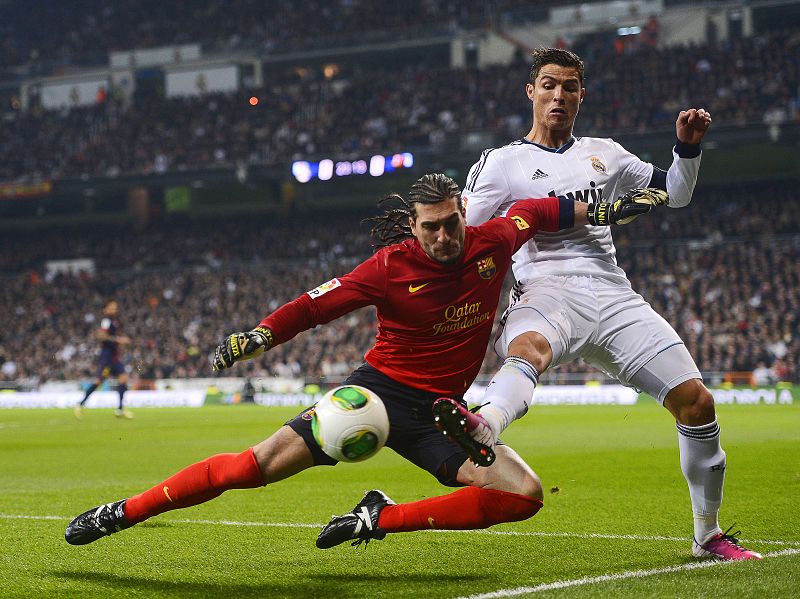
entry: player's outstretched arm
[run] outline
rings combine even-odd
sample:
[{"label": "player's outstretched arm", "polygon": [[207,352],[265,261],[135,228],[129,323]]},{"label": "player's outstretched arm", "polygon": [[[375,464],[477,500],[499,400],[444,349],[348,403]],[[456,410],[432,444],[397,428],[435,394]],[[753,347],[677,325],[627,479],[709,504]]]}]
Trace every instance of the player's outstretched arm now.
[{"label": "player's outstretched arm", "polygon": [[258,327],[251,331],[234,333],[227,336],[215,349],[212,365],[214,371],[220,371],[231,366],[236,362],[252,359],[270,349],[274,343],[274,337],[272,331],[265,327]]},{"label": "player's outstretched arm", "polygon": [[577,201],[575,212],[575,225],[587,224],[597,226],[629,224],[639,216],[648,212],[657,206],[669,204],[669,196],[666,191],[655,188],[635,188],[620,196],[613,202],[600,202],[586,205]]}]

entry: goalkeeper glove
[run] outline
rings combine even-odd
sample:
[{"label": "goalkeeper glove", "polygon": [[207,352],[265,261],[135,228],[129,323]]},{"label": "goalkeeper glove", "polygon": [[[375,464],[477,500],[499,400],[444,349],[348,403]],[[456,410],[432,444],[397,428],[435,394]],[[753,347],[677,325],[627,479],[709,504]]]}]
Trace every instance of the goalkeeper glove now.
[{"label": "goalkeeper glove", "polygon": [[270,329],[263,327],[258,327],[252,331],[235,333],[228,336],[216,347],[212,363],[213,371],[219,371],[232,366],[235,362],[248,360],[262,354],[267,350],[271,348],[274,342],[274,336]]},{"label": "goalkeeper glove", "polygon": [[602,202],[590,204],[587,210],[587,219],[590,225],[601,226],[615,224],[628,224],[642,214],[649,212],[653,207],[668,204],[669,196],[666,191],[654,188],[636,188],[625,193],[613,202]]}]

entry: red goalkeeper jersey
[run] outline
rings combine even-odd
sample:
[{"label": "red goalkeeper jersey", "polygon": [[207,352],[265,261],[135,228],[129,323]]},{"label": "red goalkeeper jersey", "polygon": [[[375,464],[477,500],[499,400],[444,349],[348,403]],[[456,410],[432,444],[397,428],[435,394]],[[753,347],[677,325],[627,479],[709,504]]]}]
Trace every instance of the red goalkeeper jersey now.
[{"label": "red goalkeeper jersey", "polygon": [[575,205],[569,200],[547,199],[518,201],[506,216],[493,219],[477,227],[466,227],[463,256],[456,264],[440,264],[426,254],[416,239],[410,239],[381,249],[346,275],[331,280],[286,304],[265,318],[260,324],[273,330],[275,344],[287,341],[302,331],[333,320],[356,309],[369,305],[376,305],[378,324],[376,343],[364,356],[368,363],[392,379],[412,387],[449,396],[464,394],[477,375],[486,351],[504,279],[514,253],[539,230],[552,231],[573,226]]}]

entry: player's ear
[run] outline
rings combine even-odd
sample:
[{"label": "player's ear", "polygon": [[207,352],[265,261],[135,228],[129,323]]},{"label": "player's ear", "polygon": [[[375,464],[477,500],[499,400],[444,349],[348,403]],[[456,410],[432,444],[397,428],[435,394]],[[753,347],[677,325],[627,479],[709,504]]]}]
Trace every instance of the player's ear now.
[{"label": "player's ear", "polygon": [[526,94],[529,100],[533,101],[534,99],[534,93],[535,89],[533,84],[528,82],[525,86],[525,88]]},{"label": "player's ear", "polygon": [[580,98],[579,102],[583,103],[582,102],[584,99],[586,90],[582,86],[580,93]]}]

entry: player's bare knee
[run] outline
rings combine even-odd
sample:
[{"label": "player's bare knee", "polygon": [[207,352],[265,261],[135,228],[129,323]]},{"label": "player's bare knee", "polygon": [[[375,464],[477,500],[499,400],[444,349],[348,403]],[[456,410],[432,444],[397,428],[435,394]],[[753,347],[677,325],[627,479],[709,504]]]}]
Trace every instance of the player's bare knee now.
[{"label": "player's bare knee", "polygon": [[679,423],[689,426],[700,426],[714,421],[715,415],[714,401],[713,396],[699,379],[692,379],[682,383],[670,391],[665,400],[664,405],[673,415]]},{"label": "player's bare knee", "polygon": [[465,462],[459,470],[457,479],[459,483],[466,485],[518,494],[542,501],[543,497],[542,483],[539,477],[521,457],[512,449],[506,445],[497,445],[496,450],[497,458],[495,463],[491,466],[483,468],[477,468],[469,461]]},{"label": "player's bare knee", "polygon": [[691,417],[699,424],[707,424],[713,421],[716,416],[713,396],[707,388],[701,384],[695,400],[692,405],[692,412]]},{"label": "player's bare knee", "polygon": [[522,479],[518,494],[542,501],[544,498],[543,490],[541,480],[535,472],[531,471]]},{"label": "player's bare knee", "polygon": [[485,485],[485,487],[520,495],[543,501],[543,491],[541,481],[537,474],[527,467],[523,470],[515,475],[492,481],[490,484]]},{"label": "player's bare knee", "polygon": [[552,361],[553,353],[549,341],[542,335],[536,332],[528,332],[515,337],[509,345],[508,350],[508,355],[518,356],[530,362],[537,370],[540,373],[547,369]]}]

